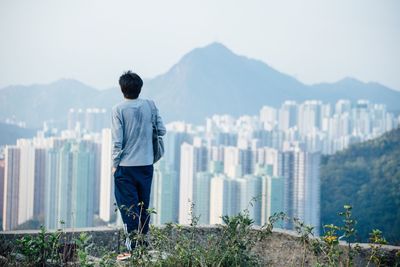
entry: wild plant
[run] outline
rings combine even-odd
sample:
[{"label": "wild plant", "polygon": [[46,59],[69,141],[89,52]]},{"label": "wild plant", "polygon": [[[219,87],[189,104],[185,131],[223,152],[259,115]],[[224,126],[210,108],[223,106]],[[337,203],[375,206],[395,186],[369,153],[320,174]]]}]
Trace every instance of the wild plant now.
[{"label": "wild plant", "polygon": [[41,226],[38,235],[24,235],[21,239],[17,240],[17,246],[16,253],[20,255],[23,263],[29,266],[44,266],[49,263],[54,264],[61,264],[63,260],[62,254],[59,253],[59,246],[60,240],[63,234],[62,230],[60,229],[52,233],[47,232],[45,227]]},{"label": "wild plant", "polygon": [[343,230],[343,234],[339,239],[340,241],[343,237],[346,240],[347,244],[347,251],[346,266],[348,267],[353,265],[353,261],[355,252],[352,247],[352,243],[354,242],[356,233],[356,228],[357,221],[352,218],[352,206],[348,205],[344,205],[344,211],[339,213],[339,215],[344,219],[342,220],[344,224],[341,228],[342,232]]},{"label": "wild plant", "polygon": [[74,239],[74,243],[76,244],[76,255],[80,266],[86,267],[90,266],[94,266],[94,263],[89,262],[89,249],[94,245],[91,241],[91,236],[84,232],[81,232],[78,237]]},{"label": "wild plant", "polygon": [[367,265],[367,267],[372,263],[379,267],[382,263],[385,257],[385,255],[383,251],[382,250],[382,246],[387,244],[386,240],[383,236],[381,231],[377,229],[375,229],[369,234],[370,236],[369,240],[370,242],[370,246],[369,244],[371,251],[370,256]]},{"label": "wild plant", "polygon": [[310,225],[305,224],[304,222],[297,218],[293,218],[293,221],[294,229],[299,236],[299,241],[302,246],[302,256],[301,267],[305,266],[307,254],[309,248],[312,243],[313,239],[310,238],[314,236],[313,233],[314,227]]}]

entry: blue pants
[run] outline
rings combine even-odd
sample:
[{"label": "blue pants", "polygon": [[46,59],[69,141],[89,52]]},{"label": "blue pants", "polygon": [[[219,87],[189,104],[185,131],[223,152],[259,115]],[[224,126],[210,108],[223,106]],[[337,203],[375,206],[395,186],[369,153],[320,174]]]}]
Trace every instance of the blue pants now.
[{"label": "blue pants", "polygon": [[122,219],[127,228],[128,233],[135,231],[145,234],[148,233],[150,217],[147,211],[149,206],[150,198],[151,186],[153,175],[153,165],[149,165],[145,166],[118,166],[114,174],[115,192],[115,196],[118,208],[120,209]]}]

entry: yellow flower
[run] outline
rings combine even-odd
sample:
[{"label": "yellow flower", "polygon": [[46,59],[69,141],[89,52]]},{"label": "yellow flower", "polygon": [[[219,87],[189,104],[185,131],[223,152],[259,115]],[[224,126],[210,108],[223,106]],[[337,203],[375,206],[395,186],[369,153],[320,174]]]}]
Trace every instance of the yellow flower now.
[{"label": "yellow flower", "polygon": [[336,241],[337,240],[337,236],[325,236],[324,238],[325,242],[330,243],[332,243]]}]

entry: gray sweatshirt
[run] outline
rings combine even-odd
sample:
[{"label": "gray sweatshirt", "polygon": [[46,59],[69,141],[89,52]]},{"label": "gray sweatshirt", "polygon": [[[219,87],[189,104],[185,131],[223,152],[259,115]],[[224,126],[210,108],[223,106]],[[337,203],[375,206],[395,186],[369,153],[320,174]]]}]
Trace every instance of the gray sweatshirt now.
[{"label": "gray sweatshirt", "polygon": [[[155,105],[153,101],[139,98],[137,99],[126,99],[112,108],[112,152],[113,166],[144,166],[153,164],[152,126],[151,115]],[[158,109],[156,107],[156,121],[160,137],[166,134],[166,130],[161,118],[158,113]]]}]

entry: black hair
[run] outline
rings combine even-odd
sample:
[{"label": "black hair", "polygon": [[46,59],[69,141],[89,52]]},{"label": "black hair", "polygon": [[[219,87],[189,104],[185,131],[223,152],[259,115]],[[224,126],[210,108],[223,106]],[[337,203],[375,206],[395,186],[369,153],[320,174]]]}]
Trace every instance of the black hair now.
[{"label": "black hair", "polygon": [[137,99],[141,91],[141,89],[143,85],[143,81],[140,77],[140,76],[133,72],[129,70],[129,71],[123,73],[119,79],[119,84],[122,92],[125,98],[130,99]]}]

